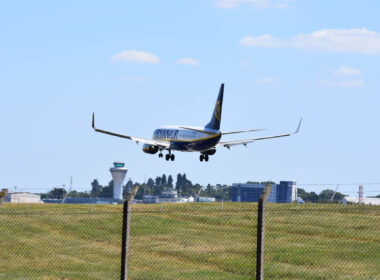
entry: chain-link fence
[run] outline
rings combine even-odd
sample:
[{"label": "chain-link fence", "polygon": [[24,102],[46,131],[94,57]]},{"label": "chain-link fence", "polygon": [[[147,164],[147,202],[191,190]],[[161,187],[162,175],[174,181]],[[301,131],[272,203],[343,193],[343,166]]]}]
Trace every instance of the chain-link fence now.
[{"label": "chain-link fence", "polygon": [[118,279],[120,268],[120,249],[122,214],[120,206],[97,206],[47,205],[21,205],[3,204],[0,214],[0,279],[109,279]]},{"label": "chain-link fence", "polygon": [[298,210],[295,206],[269,205],[266,214],[265,260],[265,277],[269,279],[380,279],[380,207],[368,206],[327,204],[301,205]]},{"label": "chain-link fence", "polygon": [[[132,205],[129,250],[129,279],[255,279],[256,259],[257,203],[190,203],[188,204]],[[120,279],[122,222],[123,205],[13,205],[5,203],[0,210],[0,279]],[[265,262],[264,269],[266,279],[380,279],[380,206],[322,204],[266,204]]]}]

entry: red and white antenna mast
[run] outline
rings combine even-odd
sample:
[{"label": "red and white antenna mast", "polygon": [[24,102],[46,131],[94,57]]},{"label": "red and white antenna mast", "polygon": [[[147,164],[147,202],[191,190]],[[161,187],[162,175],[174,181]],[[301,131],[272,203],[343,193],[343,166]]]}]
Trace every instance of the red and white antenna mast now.
[{"label": "red and white antenna mast", "polygon": [[359,205],[363,204],[363,192],[364,194],[363,190],[363,186],[361,185],[359,185],[359,192],[358,190],[359,198],[358,203]]}]

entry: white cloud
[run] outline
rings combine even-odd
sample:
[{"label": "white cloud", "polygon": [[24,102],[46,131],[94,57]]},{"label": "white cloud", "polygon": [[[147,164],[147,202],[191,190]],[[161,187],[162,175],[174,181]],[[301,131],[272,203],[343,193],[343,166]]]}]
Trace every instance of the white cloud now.
[{"label": "white cloud", "polygon": [[131,77],[121,78],[120,81],[125,82],[130,82],[143,83],[150,82],[151,80],[151,79],[144,77],[132,76],[134,77]]},{"label": "white cloud", "polygon": [[261,10],[267,8],[272,8],[283,9],[288,8],[292,1],[294,0],[216,0],[216,7],[226,9],[232,9],[236,8],[241,5],[247,5],[251,6],[256,9]]},{"label": "white cloud", "polygon": [[323,86],[332,87],[340,87],[351,88],[360,87],[364,86],[364,83],[362,79],[357,76],[362,76],[362,70],[351,67],[345,66],[340,66],[339,68],[334,70],[330,70],[330,74],[332,77],[332,79],[319,81],[318,84]]},{"label": "white cloud", "polygon": [[268,34],[267,35],[257,36],[259,37],[246,36],[241,39],[240,43],[245,46],[249,46],[266,47],[282,47],[286,46],[286,42],[283,40],[274,37]]},{"label": "white cloud", "polygon": [[362,74],[362,71],[359,69],[354,68],[352,67],[344,66],[340,66],[340,68],[334,71],[333,72],[333,76],[336,77],[342,77],[353,76],[357,76]]},{"label": "white cloud", "polygon": [[364,84],[363,80],[359,79],[350,79],[348,80],[330,80],[320,81],[319,84],[324,86],[333,87],[344,87],[349,88],[360,87],[364,85]]},{"label": "white cloud", "polygon": [[194,67],[199,65],[199,60],[189,57],[185,57],[183,58],[182,58],[178,60],[177,59],[177,63],[187,65],[194,66]]},{"label": "white cloud", "polygon": [[138,63],[149,63],[153,64],[161,62],[160,61],[160,59],[155,54],[143,51],[130,50],[126,50],[117,54],[111,58],[111,61],[116,62]]},{"label": "white cloud", "polygon": [[243,46],[262,47],[289,47],[317,51],[339,52],[368,54],[380,54],[380,33],[363,28],[361,29],[325,29],[313,32],[309,34],[299,34],[293,37],[286,39],[277,38],[269,34],[256,37],[248,36],[243,37],[240,42]]},{"label": "white cloud", "polygon": [[258,78],[257,83],[262,84],[272,84],[278,82],[278,80],[274,78],[270,77],[263,77],[259,79]]}]

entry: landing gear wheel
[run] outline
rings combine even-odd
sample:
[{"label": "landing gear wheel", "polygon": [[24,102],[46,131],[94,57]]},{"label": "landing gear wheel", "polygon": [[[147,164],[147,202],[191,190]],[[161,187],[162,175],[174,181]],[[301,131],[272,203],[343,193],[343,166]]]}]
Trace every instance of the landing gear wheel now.
[{"label": "landing gear wheel", "polygon": [[200,155],[200,161],[202,162],[204,160],[204,156],[202,155]]},{"label": "landing gear wheel", "polygon": [[173,155],[172,153],[170,157],[171,161],[174,161],[175,157],[174,153]]},{"label": "landing gear wheel", "polygon": [[170,157],[169,153],[168,155],[167,153],[165,157],[166,161],[169,161]]},{"label": "landing gear wheel", "polygon": [[163,156],[163,154],[161,152],[159,155],[159,158],[162,158]]},{"label": "landing gear wheel", "polygon": [[204,158],[206,162],[209,160],[209,156],[207,155],[205,155]]}]

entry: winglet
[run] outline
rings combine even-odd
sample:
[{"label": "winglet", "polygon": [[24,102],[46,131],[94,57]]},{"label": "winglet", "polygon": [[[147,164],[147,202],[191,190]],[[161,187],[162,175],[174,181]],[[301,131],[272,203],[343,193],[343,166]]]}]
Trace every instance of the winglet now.
[{"label": "winglet", "polygon": [[96,129],[95,126],[95,118],[94,113],[93,111],[92,118],[92,128],[95,129]]},{"label": "winglet", "polygon": [[299,132],[303,118],[301,118],[298,125],[297,130],[293,133],[295,134]]}]

